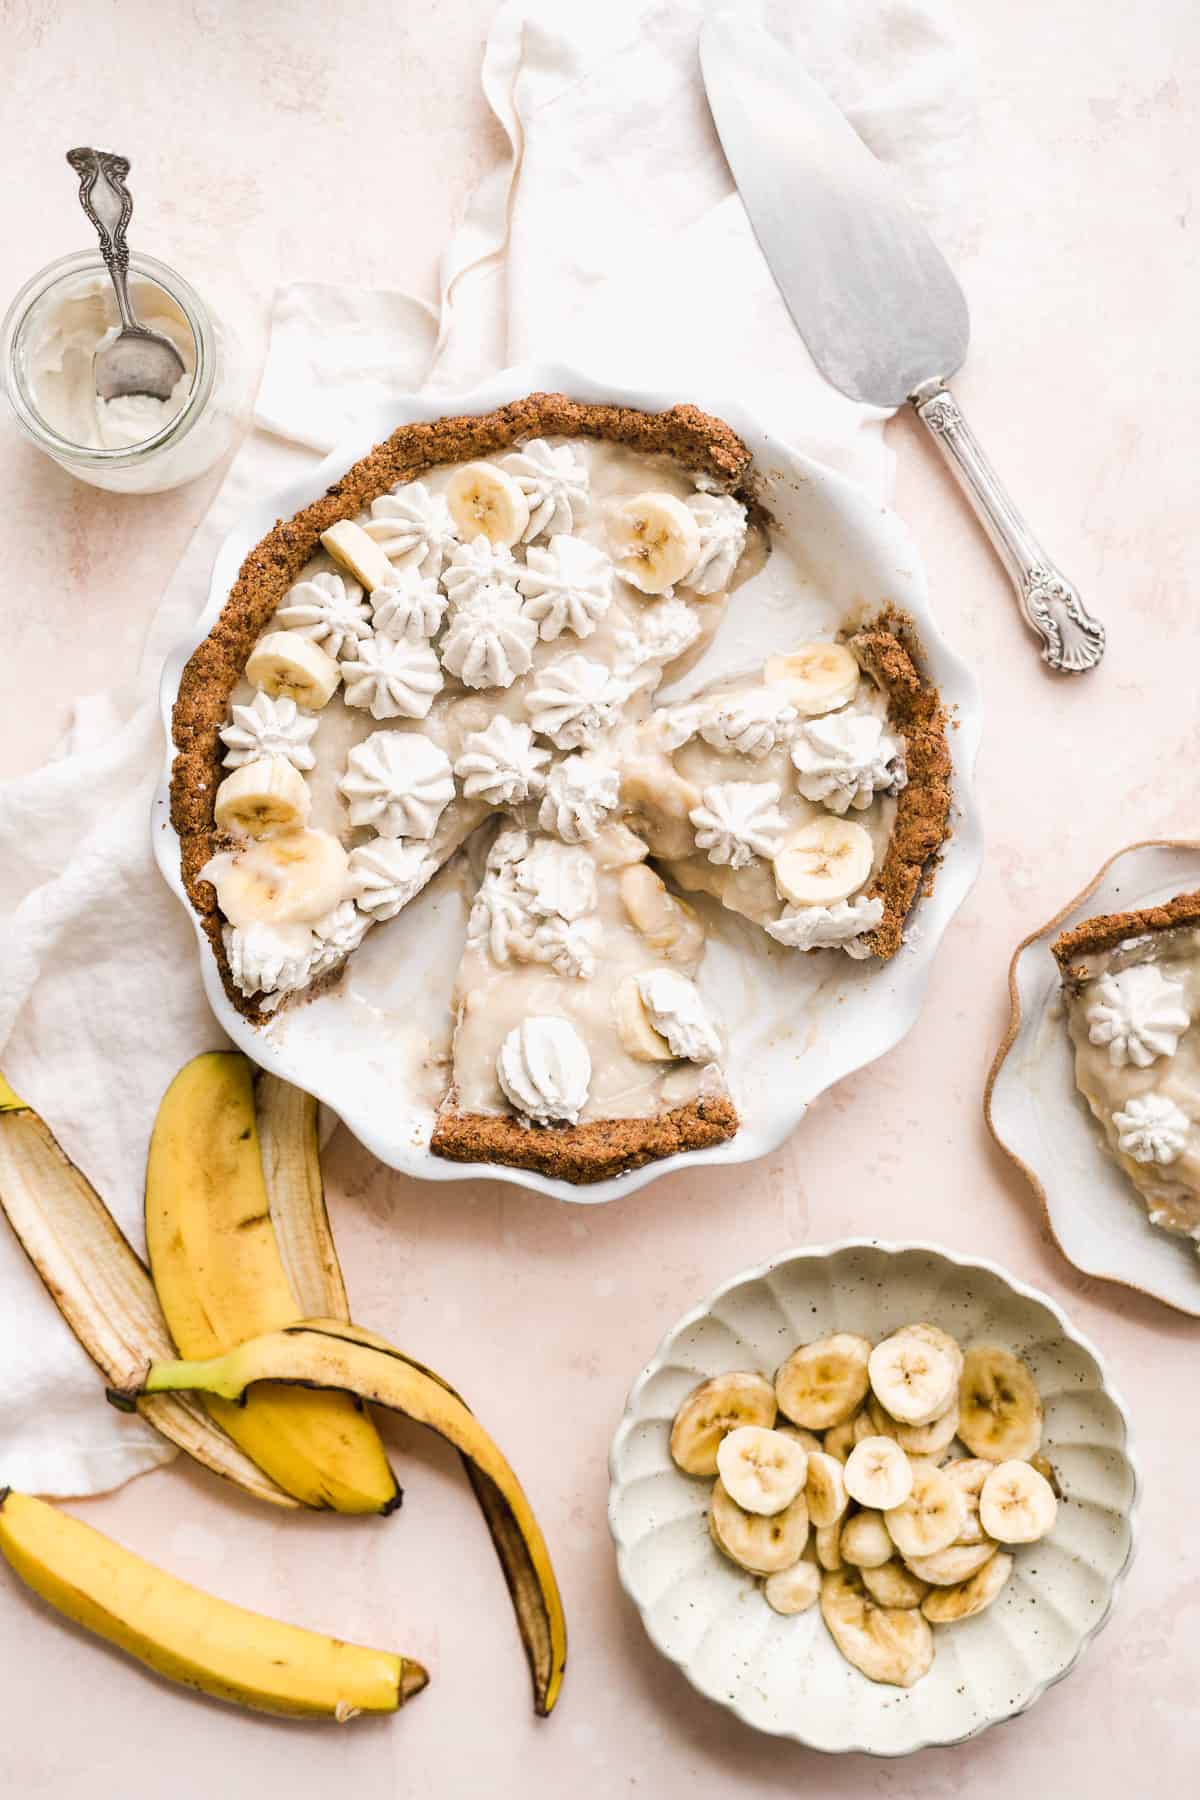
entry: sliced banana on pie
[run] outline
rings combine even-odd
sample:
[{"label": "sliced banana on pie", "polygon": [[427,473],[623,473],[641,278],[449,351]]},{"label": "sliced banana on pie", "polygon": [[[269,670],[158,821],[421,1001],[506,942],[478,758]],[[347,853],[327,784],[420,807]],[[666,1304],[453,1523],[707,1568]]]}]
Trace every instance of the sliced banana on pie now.
[{"label": "sliced banana on pie", "polygon": [[1038,1451],[1041,1442],[1043,1415],[1041,1402],[1029,1368],[1007,1349],[993,1345],[982,1345],[971,1348],[966,1354],[959,1383],[960,1418],[958,1435],[975,1456],[997,1462],[1028,1459]]},{"label": "sliced banana on pie", "polygon": [[954,1360],[944,1348],[906,1331],[899,1331],[875,1346],[870,1355],[869,1373],[871,1388],[885,1411],[902,1424],[926,1425],[943,1416],[955,1399],[958,1371]]},{"label": "sliced banana on pie", "polygon": [[849,1333],[840,1333],[797,1348],[777,1372],[775,1390],[780,1412],[795,1423],[812,1430],[824,1430],[852,1416],[860,1406],[869,1386],[868,1361],[872,1350],[868,1340]]},{"label": "sliced banana on pie", "polygon": [[687,575],[699,559],[701,544],[698,520],[685,503],[668,493],[646,492],[615,506],[608,515],[608,535],[618,575],[637,590],[648,595],[664,594]]},{"label": "sliced banana on pie", "polygon": [[913,1473],[906,1455],[894,1439],[884,1436],[866,1437],[852,1449],[844,1468],[844,1485],[850,1496],[862,1506],[885,1512],[900,1505],[908,1498],[913,1486]]},{"label": "sliced banana on pie", "polygon": [[717,1455],[718,1474],[728,1494],[745,1511],[772,1517],[787,1508],[805,1488],[808,1454],[796,1443],[771,1429],[757,1426],[741,1426],[727,1434],[718,1446]]},{"label": "sliced banana on pie", "polygon": [[268,632],[255,646],[248,657],[245,670],[247,680],[273,697],[289,698],[306,711],[318,711],[326,705],[341,680],[339,664],[315,643],[297,631]]},{"label": "sliced banana on pie", "polygon": [[830,642],[813,642],[800,645],[789,652],[768,657],[764,669],[764,683],[783,690],[789,703],[806,716],[819,716],[846,705],[854,696],[860,680],[860,668],[853,654],[843,645]]},{"label": "sliced banana on pie", "polygon": [[776,1416],[776,1398],[771,1384],[762,1375],[751,1372],[732,1372],[713,1377],[691,1390],[677,1411],[670,1434],[670,1453],[677,1466],[685,1473],[698,1476],[716,1476],[718,1468],[717,1453],[721,1440],[728,1432],[743,1425],[772,1426]]},{"label": "sliced banana on pie", "polygon": [[941,1471],[928,1465],[912,1471],[911,1490],[903,1501],[885,1513],[887,1529],[897,1549],[906,1558],[929,1556],[954,1545],[965,1523],[966,1505],[962,1491]]},{"label": "sliced banana on pie", "polygon": [[251,841],[235,852],[218,855],[209,866],[221,909],[230,924],[237,927],[262,921],[283,924],[316,922],[334,909],[345,896],[348,879],[348,855],[338,839],[328,832],[312,829],[299,829]]},{"label": "sliced banana on pie", "polygon": [[796,828],[784,840],[773,860],[775,883],[781,896],[794,905],[830,907],[856,894],[870,878],[875,850],[869,832],[852,821],[829,815]]},{"label": "sliced banana on pie", "polygon": [[712,1492],[710,1514],[711,1530],[716,1542],[729,1559],[753,1574],[768,1575],[790,1567],[800,1559],[809,1534],[809,1522],[803,1490],[780,1512],[767,1516],[746,1511],[735,1502],[718,1477]]},{"label": "sliced banana on pie", "polygon": [[856,1576],[843,1572],[826,1574],[822,1581],[820,1611],[842,1655],[872,1681],[909,1688],[929,1670],[934,1656],[933,1636],[928,1622],[917,1608],[895,1609],[877,1606]]},{"label": "sliced banana on pie", "polygon": [[624,910],[630,922],[645,938],[649,946],[668,961],[691,962],[698,957],[704,943],[704,929],[692,907],[669,890],[659,875],[644,863],[637,862],[624,869],[620,877],[619,889]]},{"label": "sliced banana on pie", "polygon": [[636,976],[629,976],[613,991],[611,1003],[618,1036],[623,1047],[633,1059],[643,1062],[674,1061],[674,1054],[668,1041],[652,1026],[642,999]]},{"label": "sliced banana on pie", "polygon": [[370,592],[380,587],[389,587],[395,583],[396,571],[380,545],[361,527],[350,520],[339,520],[321,534],[321,544],[336,563],[345,569]]},{"label": "sliced banana on pie", "polygon": [[515,478],[496,465],[481,461],[465,464],[454,473],[447,486],[445,495],[450,514],[464,541],[469,543],[482,534],[494,545],[509,549],[521,539],[529,525],[530,514],[527,498]]},{"label": "sliced banana on pie", "polygon": [[931,1623],[941,1624],[954,1622],[971,1617],[983,1611],[995,1600],[1006,1584],[1012,1571],[1014,1558],[1001,1552],[994,1554],[970,1579],[951,1587],[940,1587],[929,1592],[921,1603],[921,1611]]},{"label": "sliced banana on pie", "polygon": [[790,1567],[768,1577],[763,1586],[764,1597],[775,1612],[784,1615],[796,1615],[810,1609],[819,1600],[821,1588],[821,1571],[816,1563],[801,1559]]},{"label": "sliced banana on pie", "polygon": [[267,756],[245,763],[230,773],[218,786],[214,802],[214,820],[219,830],[241,832],[256,838],[272,830],[304,826],[310,813],[311,795],[303,776],[285,756]]},{"label": "sliced banana on pie", "polygon": [[982,1530],[1003,1544],[1032,1543],[1044,1537],[1054,1527],[1057,1511],[1057,1502],[1050,1484],[1040,1472],[1024,1461],[1012,1460],[996,1465],[983,1484],[979,1499],[979,1519]]}]

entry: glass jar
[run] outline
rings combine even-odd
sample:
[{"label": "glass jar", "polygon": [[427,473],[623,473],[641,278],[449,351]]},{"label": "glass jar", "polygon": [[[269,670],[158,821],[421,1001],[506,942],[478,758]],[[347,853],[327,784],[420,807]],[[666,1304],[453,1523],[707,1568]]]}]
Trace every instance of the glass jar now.
[{"label": "glass jar", "polygon": [[[132,411],[113,416],[106,407],[128,408],[125,401],[104,402],[94,393],[90,359],[104,332],[119,325],[115,299],[98,249],[60,258],[30,279],[13,300],[0,329],[0,378],[19,425],[32,442],[78,479],[112,491],[148,493],[174,488],[207,472],[229,449],[240,418],[240,377],[234,343],[187,281],[163,263],[143,253],[129,255],[129,288],[138,320],[169,335],[183,356],[186,372],[170,401],[135,400]],[[148,433],[139,441],[127,442],[131,429],[136,436],[143,420]]]}]

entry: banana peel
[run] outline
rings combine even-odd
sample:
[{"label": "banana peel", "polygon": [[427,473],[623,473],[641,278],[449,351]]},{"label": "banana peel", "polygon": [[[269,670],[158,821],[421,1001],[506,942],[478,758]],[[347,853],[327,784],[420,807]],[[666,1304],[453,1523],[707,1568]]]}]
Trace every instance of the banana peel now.
[{"label": "banana peel", "polygon": [[366,1401],[388,1407],[437,1432],[459,1451],[484,1514],[511,1595],[532,1678],[536,1711],[544,1717],[553,1709],[560,1690],[566,1659],[566,1627],[560,1595],[546,1543],[528,1500],[509,1464],[458,1394],[440,1378],[375,1335],[340,1321],[317,1319],[271,1331],[211,1360],[155,1362],[133,1392],[109,1394],[117,1405],[129,1405],[148,1395],[192,1391],[239,1403],[258,1382],[291,1382],[307,1387],[342,1389]]},{"label": "banana peel", "polygon": [[354,1645],[244,1610],[173,1577],[67,1513],[30,1496],[0,1488],[0,1551],[19,1578],[57,1611],[168,1679],[226,1701],[278,1715],[345,1721],[361,1713],[391,1713],[428,1685],[422,1664],[392,1653]]}]

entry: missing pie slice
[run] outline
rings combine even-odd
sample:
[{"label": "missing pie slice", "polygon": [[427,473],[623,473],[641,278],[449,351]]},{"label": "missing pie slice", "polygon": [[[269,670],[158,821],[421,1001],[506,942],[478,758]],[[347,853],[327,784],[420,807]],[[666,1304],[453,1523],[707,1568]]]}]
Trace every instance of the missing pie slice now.
[{"label": "missing pie slice", "polygon": [[517,1164],[584,1182],[732,1135],[738,1119],[726,1087],[723,1028],[702,996],[704,931],[685,894],[705,893],[755,922],[786,951],[836,948],[858,958],[888,959],[949,829],[949,762],[942,709],[903,618],[889,612],[838,639],[798,645],[678,706],[654,708],[659,684],[683,674],[716,634],[726,607],[770,554],[770,522],[754,504],[749,453],[725,424],[684,405],[656,415],[534,394],[490,414],[401,427],[311,506],[270,532],[247,558],[220,618],[185,670],[173,718],[172,816],[181,837],[183,876],[234,1006],[256,1022],[331,985],[368,931],[385,929],[457,851],[491,835],[454,987],[453,1075],[430,1144],[443,1157]]},{"label": "missing pie slice", "polygon": [[1058,938],[1052,946],[1063,980],[1067,1027],[1074,1048],[1076,1085],[1101,1128],[1107,1148],[1136,1190],[1153,1224],[1200,1244],[1200,893],[1181,894],[1162,906],[1089,919]]}]

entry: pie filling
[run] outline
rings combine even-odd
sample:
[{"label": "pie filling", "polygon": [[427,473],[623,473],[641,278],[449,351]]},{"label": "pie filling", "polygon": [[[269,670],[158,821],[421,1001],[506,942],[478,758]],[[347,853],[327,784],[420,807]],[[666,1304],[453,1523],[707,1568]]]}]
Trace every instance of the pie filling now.
[{"label": "pie filling", "polygon": [[1075,1051],[1075,1082],[1101,1127],[1107,1147],[1138,1192],[1153,1224],[1200,1241],[1200,927],[1187,924],[1136,933],[1090,953],[1068,969],[1066,992],[1067,1025]]},{"label": "pie filling", "polygon": [[[947,763],[940,709],[890,630],[874,633],[912,677],[904,708],[857,641],[803,643],[738,679],[723,679],[684,704],[654,708],[655,690],[694,662],[718,628],[729,594],[766,559],[768,539],[739,496],[671,455],[596,436],[528,435],[487,456],[429,467],[326,527],[229,681],[207,858],[196,877],[214,887],[228,987],[252,1018],[327,985],[368,933],[399,913],[469,838],[479,875],[454,988],[453,1078],[432,1142],[439,1154],[551,1166],[579,1180],[737,1130],[722,1073],[724,1027],[700,992],[705,930],[685,894],[702,893],[758,924],[784,949],[889,956],[924,864],[945,835]],[[911,837],[909,885],[884,879],[916,744],[935,797]],[[596,1137],[603,1122],[629,1122],[632,1131]],[[913,691],[929,702],[914,726]]]}]

